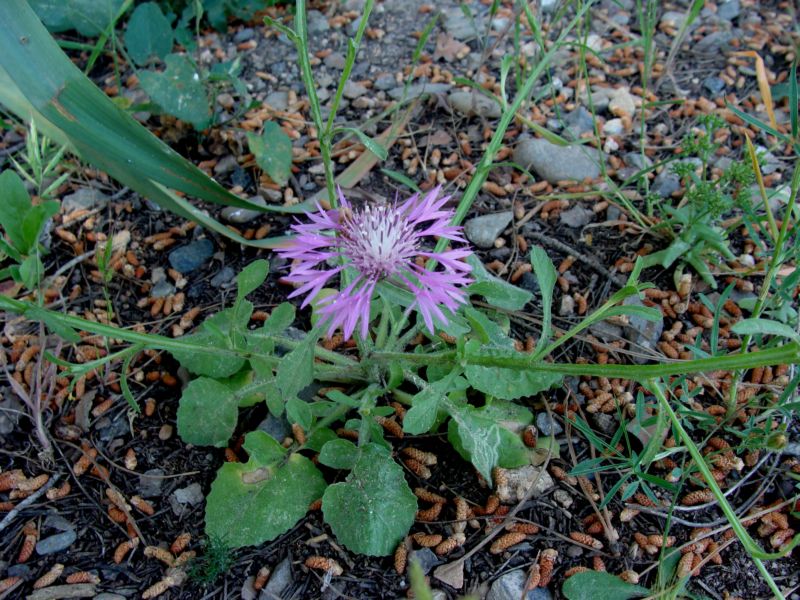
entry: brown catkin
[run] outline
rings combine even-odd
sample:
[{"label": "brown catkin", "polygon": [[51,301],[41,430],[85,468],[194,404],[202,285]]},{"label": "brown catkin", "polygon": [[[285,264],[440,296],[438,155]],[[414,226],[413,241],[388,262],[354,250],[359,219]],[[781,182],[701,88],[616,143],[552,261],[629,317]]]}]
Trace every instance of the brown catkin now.
[{"label": "brown catkin", "polygon": [[419,532],[412,535],[412,538],[417,545],[421,547],[426,547],[428,548],[438,546],[442,542],[443,536],[440,534],[428,534],[423,532]]},{"label": "brown catkin", "polygon": [[262,566],[259,570],[256,575],[253,583],[253,587],[257,592],[261,590],[266,584],[270,576],[271,572],[270,568],[266,566]]},{"label": "brown catkin", "polygon": [[517,532],[510,532],[499,537],[490,547],[490,553],[495,554],[499,554],[511,547],[524,541],[527,537],[525,533]]},{"label": "brown catkin", "polygon": [[439,495],[424,488],[418,487],[414,489],[414,494],[421,500],[432,503],[437,504],[447,504],[447,499]]},{"label": "brown catkin", "polygon": [[555,563],[558,557],[558,553],[555,549],[549,548],[542,552],[539,563],[541,579],[539,585],[541,587],[547,587],[551,581]]},{"label": "brown catkin", "polygon": [[569,533],[569,537],[573,540],[579,543],[593,548],[599,550],[603,548],[603,545],[601,541],[595,538],[590,535],[580,532],[573,531]]},{"label": "brown catkin", "polygon": [[178,535],[171,545],[170,550],[173,554],[177,555],[184,551],[188,545],[191,540],[191,533],[185,532]]},{"label": "brown catkin", "polygon": [[404,574],[407,564],[408,552],[407,541],[403,540],[396,549],[394,555],[394,567],[397,574],[400,575]]},{"label": "brown catkin", "polygon": [[309,568],[317,570],[320,570],[331,573],[332,576],[339,576],[343,574],[343,569],[339,563],[333,559],[321,556],[310,556],[305,560],[304,564]]},{"label": "brown catkin", "polygon": [[65,567],[60,563],[56,563],[50,570],[34,582],[33,587],[35,589],[39,589],[47,587],[53,584],[63,572]]},{"label": "brown catkin", "polygon": [[443,504],[438,503],[432,505],[429,509],[417,510],[416,519],[420,521],[429,522],[436,520],[439,516],[443,508]]},{"label": "brown catkin", "polygon": [[711,490],[706,489],[704,490],[699,490],[691,492],[684,496],[681,502],[684,506],[693,506],[710,502],[712,501],[714,497]]},{"label": "brown catkin", "polygon": [[430,452],[423,451],[413,447],[405,447],[400,452],[409,458],[413,459],[426,466],[433,466],[437,464],[438,460],[437,456]]}]

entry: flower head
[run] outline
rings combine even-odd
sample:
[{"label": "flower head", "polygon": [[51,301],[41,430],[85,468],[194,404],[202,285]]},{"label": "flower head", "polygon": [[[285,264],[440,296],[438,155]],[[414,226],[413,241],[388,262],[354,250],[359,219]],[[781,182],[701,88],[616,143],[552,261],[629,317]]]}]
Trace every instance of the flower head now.
[{"label": "flower head", "polygon": [[[424,195],[416,194],[401,203],[353,208],[339,190],[340,209],[307,214],[310,223],[292,225],[292,230],[297,234],[289,245],[275,250],[286,258],[295,261],[287,280],[300,285],[289,298],[306,294],[302,307],[308,305],[334,275],[349,267],[353,270],[353,275],[344,289],[317,302],[318,311],[328,323],[328,335],[341,326],[346,340],[350,338],[358,324],[362,338],[367,336],[371,302],[377,283],[386,281],[409,290],[415,298],[412,306],[418,309],[429,331],[433,331],[435,317],[445,324],[447,320],[442,308],[452,313],[466,298],[461,286],[472,282],[467,275],[472,268],[462,260],[472,252],[466,247],[437,252],[425,250],[421,244],[425,238],[436,237],[465,244],[460,227],[449,224],[454,211],[443,208],[450,197],[440,195],[441,189],[437,187]],[[435,271],[417,264],[416,257],[435,260],[439,266]]]}]

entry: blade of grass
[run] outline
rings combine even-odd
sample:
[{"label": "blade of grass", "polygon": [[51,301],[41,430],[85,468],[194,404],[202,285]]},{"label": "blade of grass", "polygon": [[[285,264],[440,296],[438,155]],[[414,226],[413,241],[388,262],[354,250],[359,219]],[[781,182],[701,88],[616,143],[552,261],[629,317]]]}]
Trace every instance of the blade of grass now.
[{"label": "blade of grass", "polygon": [[748,154],[752,165],[761,197],[764,205],[773,243],[777,240],[779,232],[769,201],[758,159],[755,148],[747,135],[744,136],[746,142]]}]

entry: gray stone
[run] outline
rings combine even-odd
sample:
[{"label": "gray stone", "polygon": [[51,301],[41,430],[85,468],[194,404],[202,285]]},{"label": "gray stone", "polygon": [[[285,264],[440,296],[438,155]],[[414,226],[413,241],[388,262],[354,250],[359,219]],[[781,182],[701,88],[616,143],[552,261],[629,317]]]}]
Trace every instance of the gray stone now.
[{"label": "gray stone", "polygon": [[123,436],[130,431],[130,425],[126,412],[119,412],[114,416],[102,416],[94,425],[94,429],[98,431],[100,439],[107,442],[119,437]]},{"label": "gray stone", "polygon": [[800,456],[800,442],[789,442],[783,449],[782,453],[788,456],[796,457]]},{"label": "gray stone", "polygon": [[257,427],[257,429],[266,433],[280,443],[282,443],[286,437],[291,436],[291,431],[290,426],[285,417],[277,418],[269,412],[267,416]]},{"label": "gray stone", "polygon": [[562,426],[546,412],[541,412],[536,415],[536,425],[540,433],[546,436],[557,435],[563,432]]},{"label": "gray stone", "polygon": [[632,117],[636,110],[636,106],[634,98],[627,87],[622,87],[614,91],[610,99],[608,107],[609,111],[616,116],[621,117],[625,116]]},{"label": "gray stone", "polygon": [[251,40],[255,35],[255,29],[247,27],[240,30],[235,34],[233,38],[233,42],[237,44],[245,42]]},{"label": "gray stone", "polygon": [[311,10],[307,12],[307,30],[310,35],[318,35],[327,32],[330,27],[326,16],[318,10]]},{"label": "gray stone", "polygon": [[534,486],[530,497],[535,498],[553,488],[555,484],[552,478],[546,470],[530,465],[521,467],[503,470],[505,475],[504,481],[497,483],[497,494],[502,502],[513,503],[520,501],[527,494],[529,489]]},{"label": "gray stone", "polygon": [[279,563],[274,569],[266,585],[262,590],[259,596],[259,600],[282,600],[282,593],[293,583],[293,577],[290,559],[286,558]]},{"label": "gray stone", "polygon": [[114,593],[106,592],[102,592],[93,597],[93,600],[127,600],[126,596]]},{"label": "gray stone", "polygon": [[[446,83],[426,83],[411,84],[408,88],[406,95],[406,99],[410,100],[426,94],[441,94],[450,90],[452,86]],[[393,99],[398,100],[403,97],[404,86],[398,86],[388,91],[388,95]]]},{"label": "gray stone", "polygon": [[280,111],[284,111],[288,109],[289,98],[288,91],[279,90],[269,93],[264,100],[264,102],[274,109]]},{"label": "gray stone", "polygon": [[155,497],[160,495],[164,480],[163,477],[165,474],[164,470],[158,468],[146,470],[139,478],[139,484],[138,491],[139,495],[145,498]]},{"label": "gray stone", "polygon": [[675,28],[680,28],[683,24],[687,16],[685,12],[673,11],[666,11],[662,16],[660,22],[661,26],[667,26]]},{"label": "gray stone", "polygon": [[[648,358],[641,350],[651,350],[655,348],[662,334],[664,325],[662,319],[655,321],[649,321],[637,315],[628,315],[629,324],[624,327],[624,332],[625,336],[634,346],[632,350],[637,351],[633,357],[636,362],[641,363],[647,362]],[[637,295],[627,297],[622,304],[630,306],[645,306]]]},{"label": "gray stone", "polygon": [[7,435],[11,433],[16,429],[20,416],[26,409],[9,388],[5,390],[4,398],[0,403],[0,435]]},{"label": "gray stone", "polygon": [[374,85],[375,89],[384,91],[392,88],[396,86],[396,81],[394,76],[390,74],[385,74],[377,77],[374,81]]},{"label": "gray stone", "polygon": [[215,288],[219,288],[229,283],[233,280],[236,275],[236,273],[234,269],[228,266],[226,266],[213,276],[210,282],[211,286]]},{"label": "gray stone", "polygon": [[605,122],[602,128],[603,134],[610,136],[616,136],[621,135],[624,131],[624,126],[623,121],[619,118],[613,118]]},{"label": "gray stone", "polygon": [[638,171],[652,167],[652,162],[650,158],[637,152],[630,152],[623,155],[623,159],[626,165],[636,168]]},{"label": "gray stone", "polygon": [[693,46],[693,50],[698,53],[711,54],[729,49],[729,45],[733,38],[733,34],[729,31],[715,31],[704,37]]},{"label": "gray stone", "polygon": [[410,553],[409,559],[418,561],[424,574],[428,574],[431,570],[441,562],[438,556],[429,548],[423,548],[421,549],[415,550]]},{"label": "gray stone", "polygon": [[575,140],[579,139],[582,134],[594,131],[594,117],[584,106],[578,106],[578,108],[572,111],[565,116],[564,121],[566,125],[564,132],[565,137]]},{"label": "gray stone", "polygon": [[668,197],[682,188],[681,187],[680,178],[672,170],[668,165],[656,177],[651,188],[652,192],[664,198]]},{"label": "gray stone", "polygon": [[70,529],[61,533],[41,539],[36,545],[36,552],[40,555],[47,555],[57,553],[65,550],[71,546],[77,538],[77,534],[74,529]]},{"label": "gray stone", "polygon": [[165,279],[161,279],[154,285],[150,292],[150,296],[156,298],[164,298],[171,295],[175,293],[176,290],[174,285],[169,281]]},{"label": "gray stone", "polygon": [[464,41],[475,38],[478,36],[483,24],[480,18],[473,19],[464,14],[460,7],[452,7],[445,12],[443,18],[443,24],[445,31],[451,35],[456,39]]},{"label": "gray stone", "polygon": [[622,328],[606,321],[601,321],[589,327],[589,333],[595,336],[602,341],[607,342],[611,342],[619,340],[623,338],[623,332]]},{"label": "gray stone", "polygon": [[343,70],[345,66],[346,62],[345,56],[338,52],[334,52],[324,58],[324,65],[330,69]]},{"label": "gray stone", "polygon": [[574,315],[575,301],[572,296],[564,295],[561,299],[559,307],[559,315],[564,317]]},{"label": "gray stone", "polygon": [[526,600],[552,600],[552,593],[546,588],[536,588],[526,593],[526,588],[527,576],[524,570],[517,569],[506,573],[494,581],[486,597],[486,600],[519,600],[523,598]]},{"label": "gray stone", "polygon": [[174,269],[182,274],[187,274],[200,268],[210,259],[214,252],[214,246],[211,240],[206,238],[194,241],[186,245],[180,247],[170,252],[168,259],[170,264]]},{"label": "gray stone", "polygon": [[616,420],[612,415],[598,412],[590,416],[595,426],[602,432],[606,434],[611,434],[617,430],[618,424]]},{"label": "gray stone", "polygon": [[586,178],[597,178],[600,174],[599,162],[603,159],[603,154],[596,149],[583,146],[560,146],[539,138],[525,138],[517,144],[513,154],[514,162],[525,168],[532,168],[536,174],[552,183],[564,180],[582,180]]},{"label": "gray stone", "polygon": [[554,12],[557,6],[558,6],[559,0],[541,0],[540,4],[541,10],[545,13],[549,13]]},{"label": "gray stone", "polygon": [[6,572],[6,575],[10,577],[19,577],[25,580],[29,579],[31,576],[31,569],[28,565],[24,564],[16,564],[9,567]]},{"label": "gray stone", "polygon": [[57,514],[51,514],[46,517],[43,526],[45,528],[56,529],[60,531],[66,531],[75,529],[75,526],[72,522]]},{"label": "gray stone", "polygon": [[720,78],[716,76],[708,76],[703,82],[703,86],[708,92],[714,96],[718,95],[723,92],[726,86],[725,81]]},{"label": "gray stone", "polygon": [[68,215],[71,211],[82,209],[87,210],[91,210],[100,206],[109,201],[109,197],[98,190],[93,188],[80,188],[75,192],[63,197],[61,203],[63,213]]},{"label": "gray stone", "polygon": [[184,505],[190,505],[192,506],[200,504],[204,499],[201,487],[199,483],[193,483],[184,488],[178,488],[171,494],[171,498],[174,498],[177,503]]},{"label": "gray stone", "polygon": [[571,228],[581,228],[591,222],[594,216],[593,210],[577,205],[567,210],[561,212],[559,218],[561,223]]},{"label": "gray stone", "polygon": [[227,93],[222,93],[217,96],[216,101],[222,108],[227,109],[232,109],[235,105],[235,99],[231,94]]},{"label": "gray stone", "polygon": [[[254,209],[242,208],[231,206],[227,206],[221,210],[221,217],[230,223],[237,224],[246,224],[262,215],[264,213]],[[266,200],[260,196],[254,196],[248,199],[253,204],[261,206],[267,206]]]},{"label": "gray stone", "polygon": [[448,102],[451,108],[455,111],[466,116],[481,116],[487,118],[499,118],[502,113],[500,106],[494,101],[479,93],[472,91],[452,91],[448,98]]},{"label": "gray stone", "polygon": [[729,0],[719,4],[716,13],[719,18],[727,20],[733,20],[739,16],[741,9],[739,0]]},{"label": "gray stone", "polygon": [[354,99],[364,95],[368,91],[366,87],[359,83],[352,81],[348,80],[344,86],[343,93],[344,97],[350,99]]},{"label": "gray stone", "polygon": [[489,214],[473,218],[466,222],[464,229],[466,237],[476,246],[480,248],[491,248],[497,238],[510,223],[513,218],[513,211],[507,211],[505,212]]},{"label": "gray stone", "polygon": [[231,172],[238,167],[238,162],[235,156],[231,155],[226,155],[218,161],[214,167],[214,174],[218,176],[224,175]]}]

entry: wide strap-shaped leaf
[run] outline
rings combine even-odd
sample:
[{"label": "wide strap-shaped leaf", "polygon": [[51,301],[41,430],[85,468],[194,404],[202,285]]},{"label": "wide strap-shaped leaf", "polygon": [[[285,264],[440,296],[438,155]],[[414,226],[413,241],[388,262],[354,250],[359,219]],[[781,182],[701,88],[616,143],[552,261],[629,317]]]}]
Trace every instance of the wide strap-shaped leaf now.
[{"label": "wide strap-shaped leaf", "polygon": [[[173,191],[214,203],[264,211],[301,212],[310,208],[306,203],[287,207],[266,207],[254,204],[231,193],[152,134],[128,114],[118,107],[73,64],[57,45],[25,0],[3,0],[0,4],[0,67],[5,85],[0,90],[0,101],[25,120],[38,117],[37,124],[42,119],[45,132],[60,141],[68,141],[83,158],[131,188],[186,218],[197,219],[199,211],[185,201],[179,202]],[[275,246],[275,240],[246,241],[218,222],[213,229],[240,242],[264,247]],[[204,225],[212,219],[206,217]]]}]

